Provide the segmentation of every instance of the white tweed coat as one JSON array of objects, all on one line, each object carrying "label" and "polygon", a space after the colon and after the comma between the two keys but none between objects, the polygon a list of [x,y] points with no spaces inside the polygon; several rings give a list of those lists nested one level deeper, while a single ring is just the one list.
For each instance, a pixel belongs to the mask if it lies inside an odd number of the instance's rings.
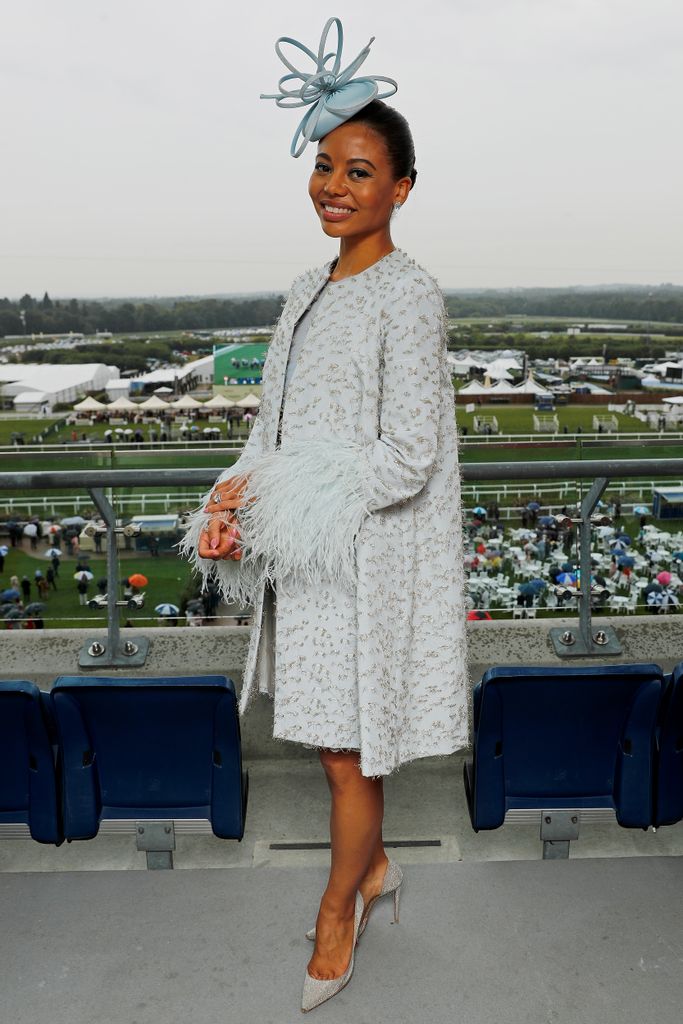
[{"label": "white tweed coat", "polygon": [[[253,604],[254,614],[238,710],[244,714],[257,690],[274,698],[274,736],[314,745],[358,748],[362,775],[386,775],[412,759],[452,753],[468,743],[464,583],[460,489],[453,387],[446,361],[445,314],[441,292],[433,279],[398,248],[363,272],[338,282],[327,282],[331,264],[300,275],[293,284],[266,356],[260,412],[242,455],[219,479],[248,471],[247,504],[238,511],[244,552],[241,561],[199,559],[195,546],[208,515],[197,509],[180,547],[207,579],[214,576],[227,600]],[[324,285],[282,409],[280,446],[277,437],[289,348],[296,323]]]}]

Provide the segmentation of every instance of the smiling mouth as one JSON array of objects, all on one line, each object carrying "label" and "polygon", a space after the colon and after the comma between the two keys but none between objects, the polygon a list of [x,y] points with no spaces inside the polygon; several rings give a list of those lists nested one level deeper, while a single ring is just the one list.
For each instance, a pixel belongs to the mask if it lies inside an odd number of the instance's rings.
[{"label": "smiling mouth", "polygon": [[351,214],[355,211],[351,208],[343,206],[338,206],[327,203],[322,203],[321,205],[323,210],[328,213],[335,215]]}]

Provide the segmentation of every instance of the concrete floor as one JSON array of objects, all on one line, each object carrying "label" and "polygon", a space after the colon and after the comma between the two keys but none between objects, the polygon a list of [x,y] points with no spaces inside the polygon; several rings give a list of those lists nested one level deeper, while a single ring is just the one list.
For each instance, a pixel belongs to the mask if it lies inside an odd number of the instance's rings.
[{"label": "concrete floor", "polygon": [[[680,927],[680,896],[683,867],[680,859],[655,857],[507,863],[413,864],[406,869],[400,924],[392,925],[390,900],[380,901],[358,946],[354,974],[345,990],[315,1011],[315,1020],[362,1024],[453,1024],[623,1024],[624,1020],[679,1024],[683,1002],[683,945]],[[91,872],[0,875],[2,1019],[10,1024],[182,1024],[284,1024],[301,1020],[300,1001],[304,972],[312,950],[303,933],[313,923],[327,871],[321,867],[253,869],[237,866],[231,870],[179,872]]]},{"label": "concrete floor", "polygon": [[[219,840],[212,836],[177,836],[176,868],[319,867],[329,866],[329,850],[271,850],[271,843],[325,842],[329,840],[329,793],[317,755],[305,757],[249,760],[250,788],[245,835],[241,842]],[[385,842],[413,840],[439,840],[440,846],[396,847],[394,856],[403,864],[427,864],[541,859],[541,846],[536,825],[507,825],[493,832],[472,832],[462,781],[463,752],[441,759],[424,759],[405,766],[385,780]],[[23,840],[0,842],[0,872],[27,871],[146,870],[145,855],[136,851],[133,836],[101,836],[94,840],[64,844],[59,849]],[[683,853],[683,823],[662,828],[656,833],[622,828],[615,824],[583,824],[579,839],[571,845],[571,858],[613,858],[660,855],[680,857]]]}]

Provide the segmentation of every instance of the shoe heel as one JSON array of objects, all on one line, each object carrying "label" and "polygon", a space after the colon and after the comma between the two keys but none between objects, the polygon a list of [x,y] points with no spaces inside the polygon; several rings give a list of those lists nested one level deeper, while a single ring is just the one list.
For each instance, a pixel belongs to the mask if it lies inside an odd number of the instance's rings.
[{"label": "shoe heel", "polygon": [[402,886],[402,882],[394,891],[394,923],[399,923],[399,910],[400,894]]}]

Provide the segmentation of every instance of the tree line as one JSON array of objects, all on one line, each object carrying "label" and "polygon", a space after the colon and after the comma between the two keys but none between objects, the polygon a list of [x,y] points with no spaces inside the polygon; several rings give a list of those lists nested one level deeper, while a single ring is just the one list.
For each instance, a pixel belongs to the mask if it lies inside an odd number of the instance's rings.
[{"label": "tree line", "polygon": [[534,288],[499,290],[446,292],[446,302],[449,315],[454,318],[473,317],[498,317],[512,315],[524,315],[538,317],[568,317],[583,321],[602,319],[613,321],[631,321],[673,323],[683,323],[683,287],[668,284],[652,287],[643,286],[603,288]]},{"label": "tree line", "polygon": [[[0,335],[85,333],[92,334],[98,331],[125,333],[260,326],[271,326],[280,315],[284,299],[283,294],[233,298],[185,298],[136,301],[126,300],[52,300],[46,291],[41,300],[26,293],[20,300],[0,299]],[[576,288],[539,288],[445,292],[446,304],[450,317],[499,317],[521,315],[540,317],[567,317],[579,320],[596,319],[668,323],[683,323],[683,287],[666,284],[652,287]]]},{"label": "tree line", "polygon": [[0,300],[0,335],[63,334],[71,332],[91,334],[101,331],[125,333],[262,326],[273,324],[280,314],[284,299],[283,295],[275,295],[238,298],[210,298],[144,301],[138,302],[119,300],[94,301],[73,299],[67,300],[52,300],[46,292],[41,300],[26,294],[16,302],[6,298]]}]

